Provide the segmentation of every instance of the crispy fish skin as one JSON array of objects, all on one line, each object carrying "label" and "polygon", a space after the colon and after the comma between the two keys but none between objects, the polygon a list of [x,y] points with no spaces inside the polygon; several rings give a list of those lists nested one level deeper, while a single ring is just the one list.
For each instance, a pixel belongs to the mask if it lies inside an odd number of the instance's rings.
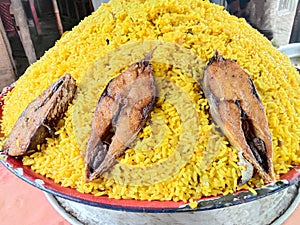
[{"label": "crispy fish skin", "polygon": [[210,107],[210,113],[213,119],[228,139],[231,145],[240,151],[245,159],[252,164],[260,176],[267,182],[275,181],[275,177],[272,160],[273,153],[272,144],[272,137],[268,127],[268,123],[265,111],[252,80],[244,70],[233,60],[225,59],[216,52],[215,56],[211,59],[204,71],[204,76],[201,85]]},{"label": "crispy fish skin", "polygon": [[92,128],[85,155],[86,173],[86,178],[88,182],[99,177],[105,172],[109,170],[116,162],[116,158],[123,154],[125,150],[134,140],[146,121],[149,113],[153,108],[156,90],[152,67],[149,61],[145,59],[133,64],[124,72],[109,82],[98,101],[92,122]]},{"label": "crispy fish skin", "polygon": [[50,86],[40,95],[30,103],[28,105],[15,123],[13,128],[4,144],[3,149],[9,156],[22,156],[37,150],[37,145],[41,144],[45,142],[45,138],[53,135],[55,131],[54,129],[60,119],[63,118],[64,114],[68,107],[69,103],[71,103],[75,95],[76,89],[77,87],[74,78],[67,74],[66,74]]}]

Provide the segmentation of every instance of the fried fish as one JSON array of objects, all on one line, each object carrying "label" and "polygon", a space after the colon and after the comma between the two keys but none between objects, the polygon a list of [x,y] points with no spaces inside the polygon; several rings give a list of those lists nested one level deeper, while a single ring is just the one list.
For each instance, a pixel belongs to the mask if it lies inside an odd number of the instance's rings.
[{"label": "fried fish", "polygon": [[[212,118],[227,138],[232,146],[239,150],[240,159],[244,158],[253,165],[258,174],[263,178],[265,182],[271,182],[275,180],[275,177],[272,160],[273,153],[272,144],[272,137],[268,126],[268,122],[265,111],[254,84],[248,74],[233,60],[225,59],[216,52],[216,53],[205,68],[203,80],[200,82],[204,93],[208,101]],[[252,177],[252,175],[243,174],[248,177],[242,177],[242,183],[244,183]],[[251,173],[251,168],[247,171]]]},{"label": "fried fish", "polygon": [[4,144],[3,149],[4,152],[11,156],[20,156],[31,153],[37,150],[37,146],[45,142],[46,137],[53,136],[57,124],[64,115],[69,105],[72,101],[75,95],[76,89],[77,87],[74,78],[67,74],[66,74],[49,87],[40,95],[29,104],[14,124],[12,130]]},{"label": "fried fish", "polygon": [[145,59],[131,65],[127,70],[109,82],[98,101],[92,122],[92,130],[89,138],[85,155],[86,175],[87,181],[94,180],[110,169],[116,162],[116,158],[123,154],[125,150],[134,140],[146,121],[148,115],[153,108],[155,99],[156,87],[151,63]]}]

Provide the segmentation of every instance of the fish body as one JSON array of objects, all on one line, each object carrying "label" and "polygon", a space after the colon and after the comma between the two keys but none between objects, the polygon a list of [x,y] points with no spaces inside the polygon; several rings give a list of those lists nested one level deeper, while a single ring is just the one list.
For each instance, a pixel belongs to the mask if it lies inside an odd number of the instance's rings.
[{"label": "fish body", "polygon": [[[273,153],[272,144],[272,137],[268,127],[268,123],[265,111],[253,82],[247,73],[233,60],[225,59],[216,52],[215,56],[212,58],[205,69],[203,79],[201,85],[210,107],[210,113],[214,121],[220,128],[229,141],[232,146],[239,150],[241,157],[248,161],[249,171],[251,171],[249,164],[250,162],[261,177],[267,182],[275,181],[275,177],[272,160]],[[249,180],[249,173],[247,178],[242,177],[243,183]]]},{"label": "fish body", "polygon": [[60,119],[62,119],[66,110],[73,99],[77,88],[75,80],[68,74],[66,74],[50,86],[40,95],[29,104],[14,124],[12,130],[4,144],[3,149],[9,156],[20,156],[31,153],[37,150],[37,146],[45,142],[46,137],[54,136],[53,135],[55,131],[54,129]]},{"label": "fish body", "polygon": [[97,178],[110,169],[116,162],[116,158],[123,154],[125,150],[134,140],[146,121],[149,113],[153,108],[155,99],[156,90],[152,67],[150,62],[146,59],[133,64],[124,72],[110,81],[101,95],[97,104],[92,122],[92,126],[91,133],[89,138],[85,155],[86,175],[87,180],[90,181]]}]

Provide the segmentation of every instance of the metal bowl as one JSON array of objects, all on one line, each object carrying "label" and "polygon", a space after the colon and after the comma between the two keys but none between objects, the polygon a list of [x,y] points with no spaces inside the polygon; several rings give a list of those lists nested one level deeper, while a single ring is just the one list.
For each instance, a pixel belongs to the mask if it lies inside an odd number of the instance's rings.
[{"label": "metal bowl", "polygon": [[278,50],[286,54],[290,59],[292,64],[295,65],[296,68],[300,69],[300,43],[293,43],[291,44],[285,45],[278,48]]},{"label": "metal bowl", "polygon": [[[102,224],[194,224],[212,225],[217,224],[259,224],[263,225],[267,224],[280,225],[288,218],[297,207],[300,202],[300,187],[299,167],[294,171],[296,176],[291,178],[292,171],[289,172],[287,177],[283,176],[281,181],[262,189],[258,190],[258,196],[251,196],[251,193],[238,193],[231,195],[215,198],[211,198],[199,200],[197,209],[193,210],[183,210],[189,208],[187,205],[183,205],[174,211],[168,211],[156,213],[147,211],[147,213],[138,211],[134,212],[130,210],[117,210],[91,206],[72,201],[46,193],[46,196],[51,205],[68,221],[73,224],[87,224],[91,225]],[[287,55],[290,59],[292,64],[299,70],[300,68],[300,43],[295,43],[280,47],[279,50]],[[285,181],[287,186],[284,185]]]},{"label": "metal bowl", "polygon": [[[250,191],[245,191],[223,196],[199,199],[197,207],[193,209],[187,204],[183,202],[159,201],[117,200],[106,197],[96,197],[91,195],[83,194],[71,188],[65,188],[42,176],[33,172],[30,168],[22,165],[21,161],[11,157],[0,157],[0,162],[18,177],[47,193],[48,200],[57,211],[72,224],[176,224],[206,224],[210,225],[219,224],[279,224],[285,220],[297,206],[299,202],[299,193],[300,167],[293,169],[286,174],[281,176],[280,180],[265,187],[260,189],[256,189],[258,195],[253,195]],[[279,50],[288,55],[294,64],[300,63],[300,43],[280,47]],[[2,111],[4,93],[12,88],[9,88],[0,95],[0,118]]]},{"label": "metal bowl", "polygon": [[151,213],[119,211],[108,209],[90,206],[71,201],[51,195],[46,192],[46,197],[55,210],[70,223],[76,225],[84,224],[93,225],[103,224],[108,225],[124,225],[131,224],[135,225],[150,224],[161,225],[186,224],[197,225],[195,224],[208,225],[215,225],[220,224],[227,225],[236,224],[253,225],[251,224],[264,225],[268,224],[277,225],[281,225],[293,212],[297,207],[300,200],[299,189],[299,185],[293,185],[289,187],[266,197],[250,202],[238,205],[228,207],[218,208],[211,210],[170,213]]}]

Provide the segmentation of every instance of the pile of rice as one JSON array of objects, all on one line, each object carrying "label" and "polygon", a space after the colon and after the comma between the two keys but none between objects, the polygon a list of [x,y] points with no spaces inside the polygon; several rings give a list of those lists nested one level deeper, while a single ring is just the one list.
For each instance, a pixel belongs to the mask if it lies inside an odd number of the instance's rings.
[{"label": "pile of rice", "polygon": [[[5,135],[9,134],[16,120],[29,103],[51,84],[64,74],[69,73],[76,79],[79,86],[76,98],[57,128],[57,137],[47,139],[47,143],[39,147],[40,151],[23,158],[24,165],[29,165],[34,171],[43,175],[66,187],[72,187],[83,193],[91,193],[97,196],[104,195],[118,199],[162,200],[187,201],[207,196],[232,193],[243,188],[250,189],[263,185],[263,181],[256,175],[246,185],[238,186],[237,182],[243,168],[238,165],[237,151],[230,146],[227,140],[212,122],[208,111],[209,107],[197,82],[202,76],[202,69],[217,49],[225,58],[235,59],[241,67],[247,71],[253,80],[266,110],[273,141],[274,153],[273,161],[277,178],[300,162],[300,78],[287,57],[274,48],[268,40],[242,20],[229,15],[222,7],[200,0],[125,0],[113,0],[105,4],[66,34],[39,60],[28,68],[25,73],[15,84],[15,88],[6,98],[1,124]],[[91,126],[91,119],[98,99],[109,80],[118,75],[132,63],[142,59],[150,50],[155,48],[152,63],[157,82],[158,95],[156,105],[143,129],[136,140],[119,159],[120,163],[102,177],[86,184],[83,157]]]}]

